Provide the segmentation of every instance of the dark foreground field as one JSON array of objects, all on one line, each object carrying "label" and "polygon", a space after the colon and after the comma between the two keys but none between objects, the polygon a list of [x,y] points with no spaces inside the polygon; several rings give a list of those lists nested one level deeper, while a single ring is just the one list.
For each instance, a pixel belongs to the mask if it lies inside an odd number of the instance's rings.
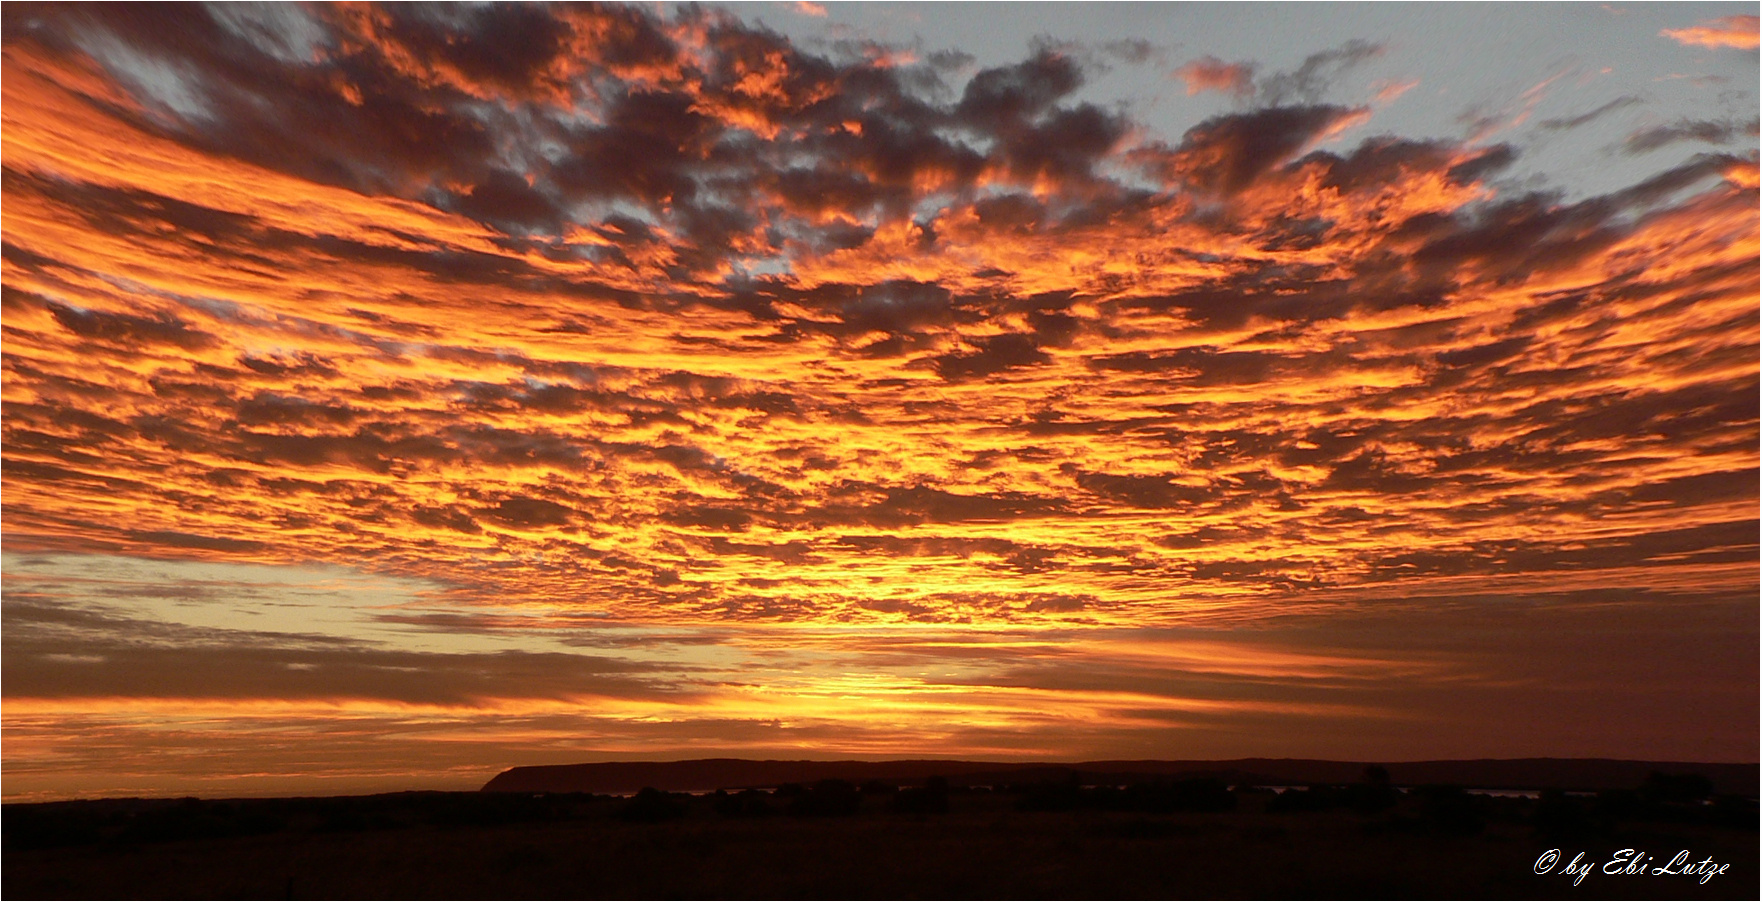
[{"label": "dark foreground field", "polygon": [[[1277,796],[1267,791],[1229,791],[1213,780],[1117,789],[1051,784],[995,791],[827,784],[696,797],[647,792],[633,798],[573,794],[417,793],[331,799],[114,801],[5,806],[2,893],[7,898],[1330,898],[1757,898],[1758,892],[1757,814],[1753,800],[1699,800],[1651,790],[1535,800],[1490,798],[1437,787],[1403,792],[1375,783]],[[1729,867],[1712,879],[1652,873],[1680,851]],[[1639,874],[1603,873],[1624,849],[1648,856]],[[1564,872],[1578,854],[1593,867],[1577,887]],[[1561,853],[1548,875],[1535,874],[1538,860],[1552,848]]]}]

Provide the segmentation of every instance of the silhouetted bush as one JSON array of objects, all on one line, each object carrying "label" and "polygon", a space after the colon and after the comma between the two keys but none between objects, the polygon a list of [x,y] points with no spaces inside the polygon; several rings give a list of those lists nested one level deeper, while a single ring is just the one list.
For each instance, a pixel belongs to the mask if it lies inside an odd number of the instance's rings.
[{"label": "silhouetted bush", "polygon": [[1222,781],[1214,778],[1194,778],[1174,781],[1132,784],[1122,788],[1111,786],[1081,787],[1073,780],[1047,782],[1019,788],[1021,795],[1017,808],[1028,811],[1059,811],[1084,810],[1168,813],[1179,811],[1213,812],[1231,810],[1237,805],[1237,798]]},{"label": "silhouetted bush", "polygon": [[1292,788],[1284,790],[1268,802],[1265,810],[1270,813],[1304,812],[1329,810],[1340,807],[1345,804],[1344,794],[1338,789],[1328,786],[1313,786],[1306,788]]},{"label": "silhouetted bush", "polygon": [[657,790],[651,787],[645,787],[629,800],[627,804],[618,812],[618,817],[627,821],[641,823],[653,823],[682,818],[686,812],[686,807],[683,801],[668,793]]},{"label": "silhouetted bush", "polygon": [[1642,816],[1645,805],[1637,792],[1632,790],[1613,789],[1600,791],[1596,794],[1592,807],[1593,812],[1597,817],[1608,820],[1629,819]]},{"label": "silhouetted bush", "polygon": [[406,823],[429,822],[449,826],[494,826],[519,823],[552,822],[570,817],[583,801],[583,794],[499,793],[414,795],[392,801],[401,803],[384,813]]},{"label": "silhouetted bush", "polygon": [[100,840],[102,820],[92,812],[71,807],[65,809],[31,808],[15,807],[6,811],[4,829],[0,830],[6,849],[40,849],[94,844]]},{"label": "silhouetted bush", "polygon": [[897,813],[920,814],[945,813],[948,809],[949,784],[945,777],[936,776],[930,778],[923,787],[902,787],[889,798],[889,810]]},{"label": "silhouetted bush", "polygon": [[[1735,801],[1726,801],[1722,810],[1720,800],[1710,799],[1714,788],[1711,780],[1700,774],[1667,774],[1655,771],[1635,790],[1605,790],[1598,793],[1592,806],[1593,817],[1605,822],[1638,821],[1677,823],[1714,823],[1736,812]],[[1754,824],[1754,804],[1750,803],[1750,824]]]},{"label": "silhouetted bush", "polygon": [[1076,773],[1072,772],[1068,779],[1047,781],[1017,788],[1020,795],[1017,806],[1020,810],[1045,812],[1075,810],[1083,805],[1083,789],[1078,785]]},{"label": "silhouetted bush", "polygon": [[1402,793],[1391,782],[1388,770],[1376,764],[1366,767],[1361,782],[1344,786],[1328,785],[1313,785],[1306,788],[1284,790],[1268,803],[1266,812],[1294,812],[1331,810],[1344,807],[1365,815],[1386,811],[1396,806],[1402,798]]},{"label": "silhouetted bush", "polygon": [[1477,799],[1458,786],[1430,786],[1419,789],[1420,801],[1420,821],[1433,832],[1453,836],[1471,836],[1484,830],[1484,820]]},{"label": "silhouetted bush", "polygon": [[1714,799],[1708,814],[1708,821],[1716,826],[1757,831],[1759,826],[1757,800],[1735,795],[1720,795]]},{"label": "silhouetted bush", "polygon": [[1531,820],[1539,835],[1553,839],[1572,840],[1588,835],[1593,829],[1593,823],[1585,802],[1581,799],[1570,796],[1559,790],[1547,790],[1542,792],[1532,813]]},{"label": "silhouetted bush", "polygon": [[167,842],[260,835],[278,831],[286,825],[282,820],[254,806],[220,802],[207,802],[194,798],[186,798],[171,806],[141,811],[129,820],[117,837],[118,842],[131,843]]},{"label": "silhouetted bush", "polygon": [[754,789],[748,789],[735,794],[729,794],[720,790],[715,793],[712,803],[713,810],[722,817],[745,818],[762,817],[772,815],[775,811],[770,804],[768,794]]},{"label": "silhouetted bush", "polygon": [[1698,803],[1712,796],[1714,788],[1710,779],[1703,775],[1691,773],[1673,775],[1653,770],[1639,791],[1641,798],[1654,803],[1687,805]]},{"label": "silhouetted bush", "polygon": [[790,800],[787,810],[789,814],[797,816],[845,816],[855,814],[860,806],[862,797],[851,783],[837,779],[822,780],[803,790]]},{"label": "silhouetted bush", "polygon": [[1234,809],[1237,804],[1237,798],[1223,781],[1213,778],[1197,778],[1175,781],[1166,785],[1156,797],[1166,800],[1170,810],[1208,812],[1220,812]]}]

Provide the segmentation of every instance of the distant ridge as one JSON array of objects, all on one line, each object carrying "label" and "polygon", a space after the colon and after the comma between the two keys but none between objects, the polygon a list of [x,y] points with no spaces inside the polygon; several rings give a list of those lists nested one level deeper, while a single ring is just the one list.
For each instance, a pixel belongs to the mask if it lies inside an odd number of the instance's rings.
[{"label": "distant ridge", "polygon": [[[488,792],[581,792],[626,794],[648,787],[669,791],[710,791],[718,789],[764,788],[829,779],[911,785],[937,775],[958,786],[1040,782],[1049,779],[1128,783],[1176,777],[1216,777],[1234,783],[1289,785],[1355,782],[1370,762],[1256,758],[1197,761],[1101,761],[1070,763],[1021,763],[923,759],[880,761],[759,760],[716,758],[666,762],[615,762],[516,767],[496,775],[481,790]],[[1603,759],[1526,758],[1454,760],[1383,763],[1397,785],[1452,784],[1471,788],[1597,790],[1638,788],[1654,770],[1671,774],[1698,773],[1711,780],[1717,793],[1757,796],[1759,767],[1755,764],[1656,762]]]}]

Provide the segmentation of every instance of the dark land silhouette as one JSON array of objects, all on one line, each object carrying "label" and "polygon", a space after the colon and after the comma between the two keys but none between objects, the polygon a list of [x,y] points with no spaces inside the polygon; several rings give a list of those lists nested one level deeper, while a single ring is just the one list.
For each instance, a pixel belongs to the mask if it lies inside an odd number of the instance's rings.
[{"label": "dark land silhouette", "polygon": [[[1066,779],[1074,772],[1079,782],[1122,784],[1159,781],[1175,777],[1212,777],[1234,784],[1278,786],[1353,782],[1373,763],[1306,759],[1160,760],[1098,761],[1065,764],[984,762],[928,759],[881,761],[760,760],[717,758],[666,762],[615,762],[519,767],[498,774],[483,787],[484,791],[632,793],[647,787],[684,793],[734,788],[764,788],[829,779],[863,782],[875,779],[900,785],[940,776],[960,786],[990,786]],[[1385,764],[1391,781],[1403,785],[1447,784],[1495,789],[1593,791],[1636,787],[1652,772],[1701,775],[1710,780],[1716,793],[1755,796],[1758,791],[1758,766],[1749,764],[1658,762],[1594,759],[1527,758],[1423,761]]]},{"label": "dark land silhouette", "polygon": [[[0,893],[9,898],[1374,898],[1757,898],[1758,892],[1756,766],[1550,761],[1366,765],[1316,761],[1121,762],[1020,766],[978,762],[767,762],[716,760],[513,769],[478,792],[412,792],[350,797],[258,799],[121,799],[4,805]],[[515,789],[517,781],[564,778],[616,787],[635,775],[658,782],[627,792]],[[1489,781],[1413,782],[1413,775],[1530,776],[1493,789],[1539,789],[1518,797],[1471,791]],[[1604,873],[1624,849],[1649,856],[1641,874]],[[1651,872],[1695,867],[1704,859],[1727,868],[1714,877]],[[1578,854],[1595,868],[1575,886],[1564,870]],[[1221,776],[1231,773],[1278,778],[1282,791]],[[695,795],[668,788],[705,779],[723,783]],[[1536,874],[1537,862],[1551,849],[1561,854],[1549,873]]]}]

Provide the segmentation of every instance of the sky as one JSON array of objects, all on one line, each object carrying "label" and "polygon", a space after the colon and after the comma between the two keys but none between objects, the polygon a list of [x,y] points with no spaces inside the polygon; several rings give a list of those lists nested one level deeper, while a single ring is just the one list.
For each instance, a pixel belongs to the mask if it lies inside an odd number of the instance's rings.
[{"label": "sky", "polygon": [[1754,4],[394,6],[6,4],[1,12],[0,221],[0,788],[7,800],[126,795],[265,795],[474,788],[507,766],[627,759],[932,757],[1046,761],[1300,757],[1372,761],[1534,756],[1754,762],[1758,751],[1758,23]]}]

